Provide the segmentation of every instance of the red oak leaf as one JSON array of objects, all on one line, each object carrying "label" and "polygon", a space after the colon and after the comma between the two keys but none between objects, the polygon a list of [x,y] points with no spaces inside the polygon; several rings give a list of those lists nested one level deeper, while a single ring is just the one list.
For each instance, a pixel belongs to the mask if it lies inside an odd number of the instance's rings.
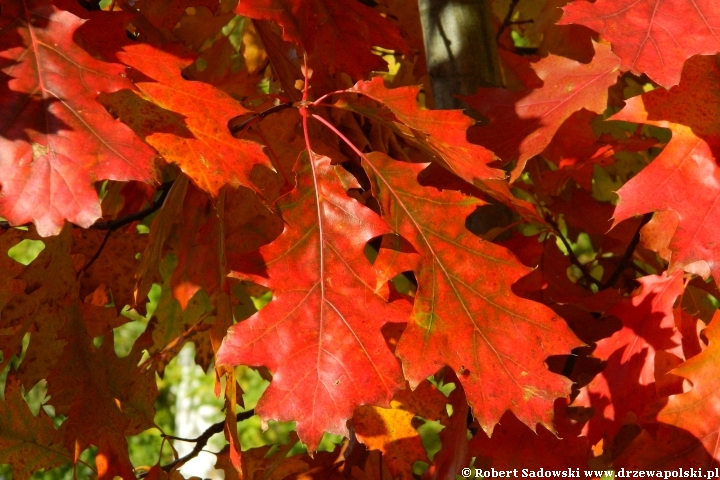
[{"label": "red oak leaf", "polygon": [[671,372],[692,382],[692,387],[689,391],[657,400],[654,411],[659,411],[655,417],[646,420],[660,422],[660,428],[655,439],[647,435],[638,438],[630,448],[628,465],[632,467],[663,465],[671,466],[716,467],[720,462],[720,425],[717,420],[720,416],[720,405],[717,367],[720,360],[720,316],[716,313],[711,323],[705,330],[705,334],[709,341],[709,347]]},{"label": "red oak leaf", "polygon": [[[666,470],[681,468],[707,468],[714,473],[714,469],[720,464],[717,459],[719,453],[713,448],[715,445],[697,438],[685,430],[671,426],[661,424],[657,429],[657,433],[653,435],[646,430],[641,432],[613,463],[616,469],[637,470],[661,469]],[[713,434],[709,440],[717,439],[717,434]]]},{"label": "red oak leaf", "polygon": [[467,427],[470,410],[467,399],[462,388],[458,383],[458,379],[454,372],[448,370],[443,377],[443,383],[454,383],[456,387],[448,396],[448,402],[452,408],[452,413],[449,418],[442,418],[441,424],[445,427],[439,434],[442,447],[433,458],[433,463],[426,473],[425,478],[442,479],[452,478],[462,467],[468,464],[468,446]]},{"label": "red oak leaf", "polygon": [[[402,360],[406,378],[413,387],[446,365],[456,371],[475,415],[483,429],[489,432],[508,408],[533,429],[537,422],[552,430],[553,400],[568,393],[569,380],[549,372],[544,362],[549,355],[566,353],[580,343],[563,321],[545,306],[516,296],[512,291],[513,284],[530,272],[505,248],[483,241],[468,231],[462,222],[449,222],[444,219],[465,219],[480,202],[456,192],[423,187],[417,183],[417,176],[426,165],[400,163],[378,152],[367,155],[364,164],[386,220],[394,230],[408,240],[417,253],[413,261],[418,286],[412,318],[397,347],[397,354]],[[391,270],[385,264],[398,258],[397,251],[387,255],[383,248],[374,266],[382,271]],[[440,219],[433,213],[440,204],[445,215]]]},{"label": "red oak leaf", "polygon": [[[67,450],[74,453],[73,462],[76,463],[81,452],[91,444],[98,446],[97,462],[99,479],[112,479],[117,475],[126,480],[134,478],[128,454],[128,447],[125,435],[134,435],[154,425],[154,400],[157,394],[153,371],[140,372],[137,366],[143,349],[149,347],[144,339],[141,348],[132,355],[119,360],[115,354],[113,335],[106,335],[100,348],[95,348],[76,309],[70,307],[65,310],[66,325],[61,338],[66,341],[65,349],[53,372],[48,377],[49,390],[57,412],[67,416],[64,439]],[[149,338],[149,332],[143,339]]]},{"label": "red oak leaf", "polygon": [[419,108],[417,98],[420,87],[414,86],[386,89],[382,77],[375,77],[371,81],[359,82],[349,91],[359,93],[371,98],[387,107],[401,123],[375,115],[378,120],[385,120],[403,136],[420,143],[421,146],[458,176],[471,183],[480,180],[497,180],[502,179],[506,176],[502,170],[491,168],[487,165],[496,159],[492,152],[481,146],[469,143],[466,138],[468,128],[475,122],[460,110],[429,111]]},{"label": "red oak leaf", "polygon": [[679,83],[684,61],[694,55],[711,55],[720,51],[720,39],[717,32],[717,25],[720,20],[720,4],[713,0],[597,0],[596,2],[576,1],[566,6],[560,24],[582,24],[597,31],[612,44],[613,51],[621,58],[623,67],[638,75],[644,73],[656,82],[668,88]]},{"label": "red oak leaf", "polygon": [[175,163],[201,188],[215,196],[224,184],[254,187],[250,179],[251,170],[259,164],[273,169],[260,144],[234,138],[227,127],[228,121],[234,117],[249,113],[240,103],[225,93],[205,83],[185,80],[180,73],[191,61],[180,47],[167,47],[167,51],[162,51],[146,44],[127,46],[118,56],[123,62],[156,81],[137,81],[136,85],[143,94],[127,91],[103,97],[103,102],[160,153],[167,161]]},{"label": "red oak leaf", "polygon": [[330,166],[330,158],[302,153],[297,165],[297,187],[276,202],[287,225],[280,237],[254,254],[239,257],[230,267],[234,276],[245,278],[267,286],[273,290],[273,300],[253,317],[232,327],[218,352],[218,365],[265,365],[274,373],[273,380],[255,409],[264,419],[296,420],[298,434],[311,451],[317,448],[324,431],[347,435],[346,420],[352,417],[355,406],[366,404],[388,406],[393,393],[404,384],[398,363],[386,344],[380,329],[387,321],[405,321],[407,312],[387,304],[374,293],[375,276],[371,265],[364,255],[365,244],[372,238],[390,232],[384,222],[369,209],[347,196],[342,184],[356,183],[341,167]]},{"label": "red oak leaf", "polygon": [[194,14],[198,9],[207,8],[213,13],[218,9],[220,3],[215,0],[138,0],[132,4],[150,23],[162,32],[166,37],[170,37],[178,27],[179,20],[190,10]]},{"label": "red oak leaf", "polygon": [[556,23],[563,14],[562,7],[566,5],[569,0],[547,0],[540,14],[534,20],[529,35],[543,34],[538,53],[542,56],[549,53],[573,59],[585,63],[589,63],[594,55],[593,40],[593,31],[581,25],[560,25]]},{"label": "red oak leaf", "polygon": [[354,0],[257,0],[252,2],[241,1],[236,9],[237,14],[250,18],[274,21],[282,27],[284,40],[295,43],[303,48],[310,58],[311,66],[320,65],[332,73],[343,70],[356,80],[361,79],[374,70],[385,70],[388,66],[381,58],[371,52],[371,47],[378,46],[407,52],[407,45],[398,28],[390,21],[371,8]]},{"label": "red oak leaf", "polygon": [[28,480],[34,472],[40,469],[50,469],[67,463],[72,458],[62,443],[63,428],[59,431],[55,430],[51,418],[41,409],[38,416],[33,415],[23,397],[20,383],[14,374],[9,373],[4,390],[4,401],[0,402],[0,450],[0,462],[11,465],[13,469],[13,478],[17,480]]},{"label": "red oak leaf", "polygon": [[641,290],[634,296],[610,309],[607,313],[618,317],[623,323],[623,327],[608,338],[598,341],[593,355],[606,362],[606,366],[580,394],[576,400],[576,405],[595,408],[595,415],[586,425],[584,433],[593,445],[604,437],[612,438],[627,421],[628,414],[633,414],[636,419],[642,415],[644,408],[656,398],[656,353],[661,351],[682,358],[681,335],[675,328],[673,304],[684,288],[681,271],[679,271],[672,275],[640,277]]},{"label": "red oak leaf", "polygon": [[0,99],[4,113],[0,122],[0,214],[14,224],[34,221],[41,236],[59,234],[65,219],[87,228],[101,216],[100,203],[92,182],[104,179],[154,181],[154,153],[135,136],[129,128],[113,119],[96,100],[97,94],[132,88],[132,84],[125,78],[126,68],[118,64],[103,62],[94,58],[74,43],[73,34],[82,24],[81,20],[70,13],[56,9],[48,1],[38,0],[29,2],[11,1],[3,2],[0,35],[0,69],[10,80],[0,86]]},{"label": "red oak leaf", "polygon": [[573,180],[587,191],[592,192],[592,181],[595,165],[605,166],[614,163],[612,146],[604,142],[600,142],[593,131],[590,121],[598,115],[583,109],[569,117],[558,130],[552,141],[546,148],[541,155],[559,167],[557,170],[548,172],[542,177],[543,185],[549,192],[559,194],[569,179]]},{"label": "red oak leaf", "polygon": [[669,271],[679,268],[702,274],[712,273],[716,281],[720,281],[720,251],[717,247],[720,233],[720,171],[716,163],[716,150],[720,145],[720,113],[715,107],[720,99],[720,72],[713,58],[699,56],[691,59],[686,64],[680,85],[668,91],[660,89],[629,99],[625,108],[611,118],[671,128],[673,134],[669,143],[653,162],[623,186],[618,192],[620,200],[614,214],[615,224],[633,216],[654,211],[674,210],[680,217],[669,247],[671,254]]},{"label": "red oak leaf", "polygon": [[416,461],[429,461],[414,422],[416,416],[431,420],[446,420],[448,399],[428,381],[424,381],[414,392],[409,389],[399,391],[391,403],[391,409],[365,405],[356,409],[352,420],[355,434],[360,442],[372,450],[378,450],[382,452],[386,463],[394,478],[405,480],[413,479],[412,466]]},{"label": "red oak leaf", "polygon": [[514,92],[499,88],[482,88],[477,94],[464,98],[476,111],[490,120],[489,125],[473,127],[468,133],[468,139],[490,149],[506,162],[517,159],[518,165],[511,175],[513,179],[518,177],[528,159],[541,152],[546,148],[563,122],[575,112],[584,108],[601,114],[607,106],[607,89],[617,81],[619,59],[610,50],[608,45],[596,43],[594,60],[588,65],[552,54],[533,65],[536,74],[544,83],[542,87],[526,92]]},{"label": "red oak leaf", "polygon": [[476,465],[482,465],[487,461],[489,466],[498,470],[506,470],[516,468],[526,468],[530,469],[549,468],[575,472],[577,468],[586,468],[588,456],[588,444],[587,439],[569,436],[560,439],[544,428],[539,428],[536,434],[532,431],[508,411],[495,427],[490,438],[483,432],[478,432],[471,440],[469,446],[469,456],[477,457]]},{"label": "red oak leaf", "polygon": [[391,111],[368,107],[365,103],[340,100],[335,106],[360,114],[383,125],[423,152],[425,159],[436,162],[466,181],[476,186],[489,195],[512,207],[526,219],[540,220],[534,206],[527,201],[517,198],[511,193],[508,183],[504,181],[506,175],[503,170],[489,167],[489,164],[497,159],[494,154],[485,148],[467,141],[467,131],[475,122],[459,110],[428,111],[420,108],[416,100],[420,87],[414,86],[387,89],[379,76],[367,82],[359,82],[348,91],[362,94],[384,105]]}]

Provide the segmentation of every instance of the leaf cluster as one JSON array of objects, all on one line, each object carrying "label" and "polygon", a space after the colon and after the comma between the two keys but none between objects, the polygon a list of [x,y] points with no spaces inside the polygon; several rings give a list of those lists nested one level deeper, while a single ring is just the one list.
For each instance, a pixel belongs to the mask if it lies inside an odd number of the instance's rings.
[{"label": "leaf cluster", "polygon": [[[229,479],[452,479],[463,468],[710,468],[718,463],[716,312],[720,295],[719,220],[720,176],[715,155],[720,143],[720,76],[715,29],[720,13],[713,0],[492,1],[492,11],[504,84],[464,97],[468,110],[433,110],[418,7],[412,0],[175,0],[3,0],[0,4],[0,251],[0,393],[0,464],[10,465],[15,480],[61,467],[98,479],[182,479],[181,468],[223,437],[214,465]],[[165,410],[173,363],[191,343],[196,364],[211,377],[221,420],[192,439],[173,436]],[[295,422],[286,441],[244,446],[246,420]],[[246,408],[242,376],[251,369],[268,384],[254,408]],[[132,463],[132,445],[153,445],[152,465]],[[338,445],[328,448],[327,433],[338,436]],[[175,448],[180,443],[193,445],[183,456]]]}]

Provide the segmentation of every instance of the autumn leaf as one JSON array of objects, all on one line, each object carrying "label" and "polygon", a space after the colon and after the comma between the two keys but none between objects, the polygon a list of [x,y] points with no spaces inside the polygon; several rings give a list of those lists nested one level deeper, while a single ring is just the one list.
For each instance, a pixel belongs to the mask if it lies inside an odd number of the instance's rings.
[{"label": "autumn leaf", "polygon": [[88,335],[76,307],[69,307],[64,312],[65,326],[61,335],[66,344],[63,354],[48,377],[49,392],[57,412],[67,416],[65,424],[64,443],[67,449],[73,453],[73,463],[77,463],[80,453],[93,443],[98,449],[96,461],[99,479],[113,479],[116,475],[126,479],[134,479],[125,435],[133,435],[154,425],[154,400],[158,394],[153,371],[147,371],[139,375],[134,375],[143,349],[148,347],[149,330],[133,355],[118,360],[114,350],[113,334],[106,335],[101,346],[97,348],[93,346],[93,339]]},{"label": "autumn leaf", "polygon": [[468,447],[467,422],[470,411],[467,399],[455,373],[451,371],[445,371],[443,377],[443,383],[453,383],[455,387],[448,397],[448,402],[452,409],[452,414],[442,422],[444,428],[439,434],[442,447],[433,459],[433,463],[428,470],[433,478],[450,478],[465,465],[468,463]]},{"label": "autumn leaf", "polygon": [[33,415],[22,396],[21,385],[15,375],[11,373],[7,378],[4,395],[4,401],[0,403],[0,462],[11,465],[13,470],[13,478],[17,480],[28,480],[35,471],[42,469],[48,470],[67,463],[72,458],[63,445],[62,438],[62,429],[56,431],[51,419],[42,408],[37,416]]},{"label": "autumn leaf", "polygon": [[298,45],[308,54],[312,66],[321,68],[331,74],[341,71],[347,73],[357,81],[371,71],[386,69],[386,64],[381,58],[371,52],[371,48],[376,46],[403,51],[407,51],[407,45],[396,26],[390,21],[362,3],[350,0],[257,0],[253,2],[240,2],[235,10],[237,14],[250,18],[275,21],[282,29],[283,39]]},{"label": "autumn leaf", "polygon": [[538,55],[544,56],[549,53],[577,60],[583,63],[589,63],[594,55],[593,32],[583,25],[557,25],[558,20],[562,17],[563,12],[562,8],[567,4],[569,0],[547,0],[544,4],[543,8],[532,24],[528,36],[532,37],[542,34],[542,40],[539,47]]},{"label": "autumn leaf", "polygon": [[584,438],[563,435],[564,438],[558,438],[553,434],[543,427],[538,428],[537,433],[533,432],[508,411],[503,416],[492,432],[492,436],[488,437],[484,432],[478,432],[471,440],[468,448],[471,456],[476,457],[476,464],[486,468],[492,467],[498,470],[507,470],[515,468],[540,469],[559,469],[563,470],[580,468],[585,469],[587,465],[588,451],[588,441]]},{"label": "autumn leaf", "polygon": [[96,100],[98,94],[132,88],[123,65],[97,60],[74,43],[73,34],[83,22],[71,13],[59,10],[48,1],[39,0],[31,2],[10,1],[4,3],[0,20],[4,26],[0,33],[0,67],[9,80],[0,90],[0,99],[5,113],[0,123],[0,185],[2,192],[0,199],[0,214],[14,224],[35,223],[41,236],[58,234],[65,220],[87,228],[101,216],[100,204],[93,183],[99,180],[137,180],[151,182],[155,181],[154,152],[146,146],[124,125],[114,120]]},{"label": "autumn leaf", "polygon": [[646,416],[646,420],[659,423],[660,428],[656,439],[647,434],[640,437],[628,448],[633,450],[627,456],[628,465],[638,468],[657,465],[707,467],[715,467],[720,461],[720,452],[717,447],[720,434],[720,426],[716,420],[718,416],[718,392],[716,368],[720,351],[718,337],[719,316],[717,312],[704,334],[709,340],[708,348],[679,366],[672,373],[688,380],[692,383],[692,388],[686,392],[657,400]]},{"label": "autumn leaf", "polygon": [[[59,236],[44,239],[45,248],[41,251],[36,260],[22,270],[15,278],[16,285],[15,296],[4,306],[0,320],[0,346],[3,356],[0,368],[4,368],[14,355],[21,355],[23,338],[31,331],[30,342],[25,353],[28,362],[22,362],[18,370],[18,378],[27,390],[31,389],[36,383],[47,376],[56,363],[66,345],[58,337],[63,325],[61,318],[62,311],[77,301],[78,284],[73,263],[69,254],[72,241],[70,228],[66,227]],[[37,241],[37,234],[31,230],[25,233],[26,239]],[[12,235],[8,232],[3,237]]]},{"label": "autumn leaf", "polygon": [[432,420],[439,420],[447,416],[446,410],[447,398],[428,381],[424,381],[414,392],[409,389],[398,391],[391,403],[391,408],[364,405],[356,409],[352,420],[355,434],[360,442],[366,445],[369,449],[381,451],[393,478],[412,479],[412,466],[417,461],[428,461],[420,436],[412,420],[417,416]]},{"label": "autumn leaf", "polygon": [[557,166],[557,170],[547,171],[539,180],[544,188],[553,194],[559,194],[570,178],[588,192],[592,192],[593,178],[596,166],[604,167],[614,164],[616,160],[615,154],[622,152],[632,152],[646,150],[654,146],[658,141],[653,138],[645,139],[636,135],[618,139],[606,134],[597,135],[593,128],[592,121],[601,117],[594,113],[583,109],[573,114],[564,121],[551,141],[540,155]]},{"label": "autumn leaf", "polygon": [[720,97],[720,73],[714,59],[710,57],[694,57],[686,65],[680,85],[668,91],[660,89],[629,99],[625,108],[610,119],[644,123],[668,128],[674,133],[669,143],[653,162],[623,186],[618,192],[620,200],[614,214],[615,224],[633,216],[649,212],[675,211],[680,217],[669,246],[671,253],[669,272],[679,268],[706,276],[711,273],[716,281],[720,281],[720,260],[716,246],[720,213],[718,202],[720,195],[720,172],[717,166],[715,152],[720,136],[717,126],[720,121],[720,115],[713,107]]},{"label": "autumn leaf", "polygon": [[254,187],[250,178],[253,168],[260,165],[273,169],[261,145],[253,142],[234,138],[227,127],[228,121],[237,116],[249,113],[238,102],[225,93],[205,83],[185,80],[180,72],[192,61],[182,48],[169,46],[162,50],[146,45],[130,45],[117,55],[122,61],[155,81],[136,81],[135,85],[141,92],[125,91],[103,97],[103,103],[158,151],[167,161],[176,163],[200,188],[216,196],[223,185]]},{"label": "autumn leaf", "polygon": [[166,36],[171,38],[175,32],[182,17],[189,12],[194,12],[201,9],[206,9],[214,14],[220,7],[219,2],[212,0],[137,0],[134,6],[140,11],[145,19],[146,19]]},{"label": "autumn leaf", "polygon": [[79,276],[81,286],[79,294],[81,299],[85,299],[89,295],[93,294],[101,285],[107,285],[111,292],[113,303],[121,309],[126,305],[135,306],[134,293],[135,280],[134,276],[138,265],[137,254],[143,251],[147,240],[147,236],[121,231],[112,232],[107,240],[104,249],[93,263],[89,263],[98,250],[108,232],[97,230],[73,230],[73,246],[71,252],[80,263],[79,268],[83,269]]},{"label": "autumn leaf", "polygon": [[582,1],[573,2],[566,6],[560,24],[582,24],[598,32],[612,44],[613,51],[621,58],[623,67],[638,75],[645,73],[654,81],[668,88],[679,83],[684,62],[693,55],[712,55],[720,51],[720,39],[717,35],[716,26],[720,13],[717,3],[711,0],[649,0],[641,2],[633,0],[599,0],[593,3]]},{"label": "autumn leaf", "polygon": [[516,179],[522,171],[527,160],[545,149],[563,122],[575,112],[584,109],[602,114],[607,105],[607,89],[616,82],[619,68],[619,59],[610,50],[608,45],[595,43],[595,55],[591,63],[585,64],[559,56],[550,55],[533,65],[534,71],[543,82],[543,86],[526,92],[513,92],[499,88],[484,88],[474,95],[465,98],[466,102],[482,115],[489,119],[488,125],[474,127],[468,134],[469,140],[489,148],[505,162],[517,160],[518,164],[513,171],[511,179]]},{"label": "autumn leaf", "polygon": [[[475,25],[478,35],[496,37],[505,89],[482,89],[470,98],[471,111],[426,109],[436,79],[425,63],[424,29],[416,2],[389,0],[0,0],[0,457],[15,479],[51,475],[54,467],[98,479],[182,479],[172,453],[178,442],[189,443],[195,456],[212,433],[226,427],[215,465],[228,477],[251,480],[452,479],[464,469],[671,469],[720,465],[715,374],[720,268],[717,256],[720,62],[706,55],[720,50],[715,28],[720,8],[708,0],[491,0],[492,17]],[[167,428],[175,418],[174,359],[188,342],[218,396],[225,386],[224,421],[193,439],[177,439]],[[269,444],[257,449],[245,441],[271,420],[296,422],[296,432],[262,435]],[[332,451],[317,451],[326,432],[346,436]],[[434,9],[428,18],[449,35],[453,20]],[[258,408],[237,416],[243,396]]]},{"label": "autumn leaf", "polygon": [[[569,352],[578,342],[565,323],[543,305],[520,298],[512,293],[512,285],[530,271],[504,248],[481,240],[467,231],[462,223],[445,222],[432,214],[441,205],[446,218],[466,218],[480,202],[452,191],[441,191],[418,184],[417,176],[425,166],[400,163],[378,153],[370,153],[364,164],[385,219],[392,228],[410,242],[416,253],[412,264],[419,285],[411,320],[399,343],[397,353],[402,360],[405,376],[413,387],[446,365],[456,371],[475,415],[483,429],[489,432],[508,408],[532,428],[539,422],[552,429],[552,401],[568,393],[569,381],[549,372],[543,361],[550,355]],[[375,265],[378,270],[387,270],[382,264],[396,259],[394,252],[384,256],[382,252]]]},{"label": "autumn leaf", "polygon": [[656,382],[660,376],[656,370],[658,351],[683,359],[680,334],[675,328],[673,304],[684,289],[681,271],[671,275],[649,276],[639,279],[642,288],[633,296],[610,309],[607,313],[618,317],[623,323],[623,327],[608,338],[598,341],[593,355],[607,363],[604,369],[588,386],[582,389],[574,404],[596,410],[595,416],[587,423],[585,433],[591,444],[595,444],[604,437],[613,438],[624,424],[629,423],[628,417],[640,418],[645,407],[656,398]]},{"label": "autumn leaf", "polygon": [[466,132],[475,122],[460,110],[432,111],[420,109],[416,100],[421,87],[414,86],[386,89],[380,76],[366,82],[359,82],[348,91],[362,94],[380,103],[389,109],[399,122],[381,115],[381,113],[342,102],[339,105],[383,122],[413,143],[417,143],[451,171],[471,184],[478,180],[493,180],[504,179],[504,171],[487,166],[496,159],[494,154],[482,146],[469,143],[466,138]]},{"label": "autumn leaf", "polygon": [[387,406],[394,393],[403,384],[399,364],[385,344],[380,328],[388,321],[403,321],[401,310],[387,304],[374,293],[375,280],[371,265],[363,253],[366,242],[389,231],[381,218],[345,194],[343,182],[355,183],[341,167],[330,165],[330,158],[302,153],[297,165],[297,188],[276,202],[286,224],[280,237],[254,254],[244,256],[229,265],[233,276],[249,279],[273,289],[273,300],[253,317],[231,328],[217,355],[218,365],[266,365],[273,373],[273,380],[255,409],[262,418],[285,421],[296,420],[298,434],[310,451],[317,448],[324,431],[347,435],[346,422],[356,406],[366,404]]}]

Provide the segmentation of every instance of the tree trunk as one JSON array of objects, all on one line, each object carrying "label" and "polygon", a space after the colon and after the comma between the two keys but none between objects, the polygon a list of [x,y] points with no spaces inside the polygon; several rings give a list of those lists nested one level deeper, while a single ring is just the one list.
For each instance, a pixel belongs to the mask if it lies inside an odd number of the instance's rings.
[{"label": "tree trunk", "polygon": [[421,19],[434,108],[443,109],[469,108],[453,95],[470,95],[476,92],[479,87],[495,87],[504,85],[498,59],[496,40],[488,0],[418,0]]}]

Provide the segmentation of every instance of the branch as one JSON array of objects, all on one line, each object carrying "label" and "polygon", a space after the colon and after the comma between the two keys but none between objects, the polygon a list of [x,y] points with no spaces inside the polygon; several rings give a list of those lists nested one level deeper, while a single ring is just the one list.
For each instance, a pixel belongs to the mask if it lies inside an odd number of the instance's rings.
[{"label": "branch", "polygon": [[562,234],[556,222],[548,215],[545,219],[554,229],[554,233],[562,242],[568,252],[571,263],[577,267],[581,272],[585,280],[596,285],[599,289],[602,284],[590,274],[585,265],[581,263],[574,253],[570,244],[566,238]]},{"label": "branch", "polygon": [[[113,231],[131,223],[142,220],[153,213],[160,209],[168,194],[173,182],[166,182],[161,185],[159,190],[161,194],[152,204],[150,207],[135,213],[127,215],[111,221],[99,221],[89,227],[90,229],[109,230]],[[0,228],[21,227],[19,226],[29,227],[31,223],[19,225],[12,225],[6,220],[0,222]]]},{"label": "branch", "polygon": [[629,262],[640,240],[640,236],[642,227],[649,222],[653,215],[652,213],[646,213],[643,217],[635,233],[623,255],[618,265],[606,282],[599,287],[599,290],[607,289],[615,284],[624,270],[628,267]]},{"label": "branch", "polygon": [[154,213],[161,208],[168,194],[173,182],[166,182],[161,185],[160,190],[161,194],[152,204],[150,207],[135,213],[124,216],[114,220],[97,222],[90,227],[91,229],[108,230],[113,231],[131,223],[142,220],[148,216]]},{"label": "branch", "polygon": [[76,276],[79,278],[81,274],[85,271],[98,259],[102,252],[109,238],[113,231],[114,230],[108,229],[106,234],[103,239],[97,250],[91,259],[78,271]]},{"label": "branch", "polygon": [[112,221],[104,222],[98,222],[90,227],[96,229],[107,229],[107,233],[93,256],[77,273],[77,278],[85,271],[98,259],[107,243],[112,232],[124,226],[137,220],[141,220],[158,210],[163,204],[173,183],[169,182],[161,185],[161,193],[151,206],[137,213],[128,215]]},{"label": "branch", "polygon": [[[163,471],[168,472],[194,458],[204,449],[212,436],[223,431],[225,424],[224,420],[211,425],[201,435],[194,439],[182,439],[167,435],[162,435],[166,438],[175,439],[187,442],[195,442],[196,444],[192,451],[186,455],[175,460],[161,467]],[[249,419],[255,414],[254,409],[238,413],[236,417],[237,422],[243,421]],[[138,479],[145,478],[149,472],[145,471],[136,476]]]},{"label": "branch", "polygon": [[260,120],[273,113],[275,113],[294,106],[294,103],[290,102],[286,103],[283,103],[269,108],[261,112],[252,114],[242,122],[236,125],[230,126],[231,122],[249,114],[245,114],[232,118],[228,123],[228,127],[232,135],[235,136],[256,121]]},{"label": "branch", "polygon": [[496,35],[496,40],[499,40],[502,34],[507,27],[513,24],[519,22],[512,22],[512,16],[520,0],[511,0],[511,3],[509,7],[508,12]]}]

